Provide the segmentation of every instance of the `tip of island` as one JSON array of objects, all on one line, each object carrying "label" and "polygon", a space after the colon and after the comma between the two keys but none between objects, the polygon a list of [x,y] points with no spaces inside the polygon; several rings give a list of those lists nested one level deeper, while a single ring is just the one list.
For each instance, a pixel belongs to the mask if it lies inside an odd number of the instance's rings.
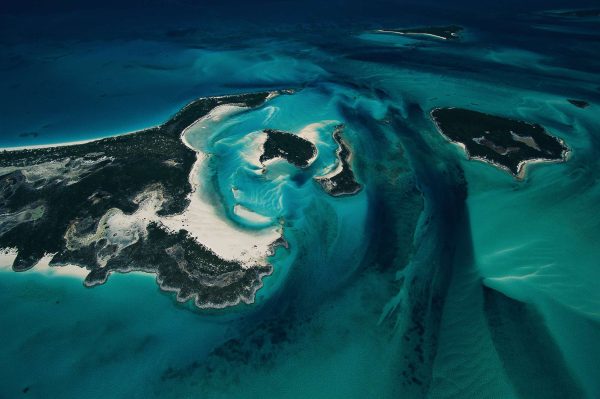
[{"label": "tip of island", "polygon": [[455,25],[451,25],[449,26],[437,26],[421,27],[398,29],[379,29],[374,32],[378,33],[411,36],[418,38],[431,38],[441,40],[457,40],[460,38],[460,34],[464,29],[463,27]]},{"label": "tip of island", "polygon": [[567,101],[571,104],[579,108],[584,109],[588,107],[589,107],[590,104],[586,101],[585,100],[573,99],[568,99]]}]

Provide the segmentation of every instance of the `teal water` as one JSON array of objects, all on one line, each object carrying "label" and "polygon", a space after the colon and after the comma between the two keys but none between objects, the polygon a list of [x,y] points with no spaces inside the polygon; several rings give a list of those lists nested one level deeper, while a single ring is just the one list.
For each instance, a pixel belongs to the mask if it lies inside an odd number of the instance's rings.
[{"label": "teal water", "polygon": [[[161,123],[194,97],[270,89],[298,88],[294,94],[278,96],[260,107],[226,116],[205,132],[190,132],[189,143],[211,155],[211,162],[196,175],[221,217],[250,232],[282,223],[289,249],[281,248],[269,259],[275,268],[257,294],[255,303],[217,311],[199,311],[160,291],[151,277],[138,274],[115,275],[108,284],[88,290],[74,277],[0,271],[0,360],[0,397],[79,398],[119,397],[148,398],[394,398],[600,398],[596,368],[600,357],[599,268],[600,202],[598,52],[597,21],[554,20],[532,12],[550,5],[513,3],[484,10],[475,4],[435,5],[363,5],[309,15],[264,6],[261,24],[249,24],[245,5],[227,18],[185,5],[162,16],[149,6],[145,23],[114,23],[110,33],[93,24],[80,40],[73,40],[74,19],[60,12],[37,16],[29,34],[24,31],[21,11],[3,14],[7,35],[3,42],[0,146],[52,143],[102,137]],[[429,109],[448,106],[464,107],[539,123],[573,150],[567,163],[531,165],[523,182],[483,162],[467,161],[462,150],[441,138],[428,117]],[[256,163],[256,145],[264,128],[316,134],[319,157],[304,171],[282,162],[271,164],[264,175]],[[330,132],[338,122],[346,125],[345,136],[354,151],[353,167],[364,188],[357,196],[330,198],[312,179],[333,167],[336,147]],[[379,27],[443,23],[463,24],[467,30],[461,42],[422,41],[371,32]],[[238,204],[262,216],[254,221],[235,213]],[[565,99],[584,98],[591,106],[579,110]],[[49,35],[45,40],[32,40],[37,31]],[[89,22],[96,11],[87,11],[80,17]]]}]

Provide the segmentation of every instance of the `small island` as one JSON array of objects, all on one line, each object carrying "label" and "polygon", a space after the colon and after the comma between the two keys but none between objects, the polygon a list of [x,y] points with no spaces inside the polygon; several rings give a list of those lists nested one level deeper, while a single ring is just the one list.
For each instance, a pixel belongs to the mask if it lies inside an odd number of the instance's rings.
[{"label": "small island", "polygon": [[562,10],[546,11],[545,14],[551,16],[557,17],[572,18],[589,18],[600,17],[600,8],[593,8],[591,9],[584,9],[566,10]]},{"label": "small island", "polygon": [[452,142],[457,143],[463,147],[469,159],[476,159],[484,161],[506,170],[519,179],[524,178],[526,165],[535,162],[555,162],[567,160],[568,148],[561,140],[548,134],[542,126],[525,122],[466,109],[456,108],[438,108],[431,111],[431,116],[441,134]]},{"label": "small island", "polygon": [[317,156],[317,150],[313,143],[295,134],[273,129],[267,129],[263,131],[268,136],[263,146],[263,152],[258,160],[264,165],[267,161],[279,158],[283,159],[292,164],[300,168],[307,168]]},{"label": "small island", "polygon": [[174,227],[163,222],[184,212],[189,207],[192,188],[189,178],[198,154],[183,142],[182,134],[186,128],[219,106],[229,104],[257,107],[276,95],[289,92],[282,91],[204,98],[193,101],[162,125],[133,133],[80,144],[31,149],[0,151],[0,249],[16,254],[12,267],[16,271],[24,271],[33,267],[44,257],[50,257],[50,267],[74,265],[86,272],[84,285],[90,287],[105,283],[111,274],[138,271],[155,274],[157,282],[163,290],[176,292],[178,302],[191,300],[199,308],[219,308],[253,301],[256,290],[262,285],[262,277],[271,273],[273,266],[261,260],[246,262],[223,258],[194,238],[184,221]]},{"label": "small island", "polygon": [[575,99],[568,99],[567,101],[573,105],[579,108],[585,109],[585,108],[589,107],[590,104],[587,101]]},{"label": "small island", "polygon": [[380,29],[375,31],[379,33],[395,34],[428,38],[432,38],[442,40],[457,40],[461,37],[459,35],[463,28],[455,25],[450,26],[428,27],[422,27],[403,29]]},{"label": "small island", "polygon": [[327,193],[333,196],[339,196],[352,195],[358,193],[362,187],[356,180],[354,173],[350,165],[352,154],[348,146],[341,136],[345,125],[339,125],[334,128],[333,137],[339,146],[336,152],[337,158],[337,166],[332,172],[326,175],[317,177],[315,179]]}]

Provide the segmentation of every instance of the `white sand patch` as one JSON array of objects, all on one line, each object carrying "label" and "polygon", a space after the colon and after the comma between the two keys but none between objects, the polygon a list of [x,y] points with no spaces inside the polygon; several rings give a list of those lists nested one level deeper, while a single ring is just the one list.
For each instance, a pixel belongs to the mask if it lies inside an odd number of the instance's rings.
[{"label": "white sand patch", "polygon": [[207,136],[223,118],[230,116],[248,108],[238,106],[224,105],[215,108],[209,114],[195,122],[182,133],[182,140],[190,148],[197,152],[197,158],[189,177],[189,181],[192,186],[192,191],[189,196],[190,204],[182,214],[161,218],[160,222],[166,227],[174,231],[186,229],[195,240],[209,248],[219,256],[224,259],[241,262],[243,265],[250,266],[257,263],[266,264],[266,258],[270,253],[270,245],[282,235],[281,226],[274,226],[256,231],[245,230],[225,218],[222,213],[201,194],[213,189],[200,180],[200,172],[205,165],[208,155],[196,148],[191,144],[201,141],[194,135]]},{"label": "white sand patch", "polygon": [[323,134],[330,135],[331,126],[337,125],[341,122],[333,120],[324,120],[324,121],[313,123],[306,126],[298,132],[298,136],[310,142],[314,145],[316,150],[312,158],[308,162],[309,166],[317,159],[319,152],[319,146],[325,144],[323,138]]},{"label": "white sand patch", "polygon": [[511,135],[513,139],[514,140],[523,143],[531,148],[532,148],[538,151],[542,151],[533,137],[529,136],[521,136],[516,133],[512,131],[511,130]]},{"label": "white sand patch", "polygon": [[[50,266],[50,263],[55,254],[46,254],[33,268],[27,271],[27,273],[33,272],[43,274],[49,277],[60,276],[74,277],[80,280],[84,280],[90,271],[86,269],[72,264]],[[18,252],[17,249],[7,248],[5,249],[0,249],[0,271],[7,271],[12,272],[12,265],[17,256]],[[154,278],[152,274],[141,272],[130,272],[138,275],[151,276]]]},{"label": "white sand patch", "polygon": [[335,164],[329,166],[328,171],[325,171],[325,174],[317,176],[315,176],[316,181],[317,180],[325,180],[330,179],[334,177],[343,171],[343,166],[342,162],[338,159],[337,158]]},{"label": "white sand patch", "polygon": [[[342,151],[342,144],[335,140],[335,134],[336,132],[335,129],[332,135],[337,146],[336,153],[336,157],[334,163],[330,165],[323,170],[322,174],[315,176],[315,179],[330,188],[331,182],[325,181],[334,177],[339,174],[343,171],[343,163],[341,159],[340,155]],[[350,163],[352,158],[352,153],[351,151],[346,162]]]},{"label": "white sand patch", "polygon": [[12,270],[12,266],[14,261],[16,258],[18,253],[16,249],[12,248],[3,248],[5,249],[0,249],[0,270],[4,271],[7,270]]},{"label": "white sand patch", "polygon": [[[267,96],[265,100],[265,102],[267,102],[272,99],[280,95],[280,93],[276,91],[271,91]],[[283,90],[283,92],[286,92],[287,94],[291,94],[295,91],[293,90]]]},{"label": "white sand patch", "polygon": [[249,164],[253,166],[258,170],[262,170],[263,166],[260,161],[260,157],[263,152],[264,143],[266,142],[267,138],[267,134],[261,131],[250,133],[243,138],[241,142],[244,146],[244,149],[241,154],[242,158]]},{"label": "white sand patch", "polygon": [[206,154],[198,153],[197,160],[190,175],[190,180],[193,190],[189,197],[190,203],[184,212],[178,215],[161,218],[160,222],[169,229],[176,231],[186,229],[195,240],[209,248],[222,258],[228,260],[239,261],[243,264],[249,266],[256,263],[265,264],[270,248],[271,243],[278,239],[282,233],[280,227],[271,227],[256,231],[246,231],[221,216],[215,206],[207,201],[201,194],[204,190],[208,190],[199,179],[199,173],[207,158]]},{"label": "white sand patch", "polygon": [[89,270],[74,265],[70,265],[50,266],[49,264],[55,254],[47,254],[33,267],[32,271],[33,271],[45,274],[49,276],[65,276],[76,277],[83,280],[89,274]]},{"label": "white sand patch", "polygon": [[243,205],[238,204],[234,206],[234,214],[250,222],[254,223],[258,223],[262,224],[271,222],[271,218],[268,217],[255,212],[243,206]]},{"label": "white sand patch", "polygon": [[327,120],[318,122],[307,125],[298,132],[298,136],[310,142],[316,146],[319,144],[323,143],[322,139],[322,135],[326,127],[333,124],[338,124],[339,122],[331,120]]},{"label": "white sand patch", "polygon": [[139,206],[135,213],[129,215],[117,208],[110,208],[99,221],[95,232],[81,236],[77,234],[77,223],[71,224],[65,233],[66,249],[75,250],[101,241],[105,242],[102,247],[97,253],[97,263],[104,268],[110,259],[117,256],[125,248],[139,241],[139,239],[146,236],[148,224],[152,222],[159,222],[160,218],[157,213],[164,201],[163,193],[160,185],[149,188],[137,196],[134,200]]},{"label": "white sand patch", "polygon": [[[81,279],[85,278],[89,272],[88,270],[72,265],[51,267],[49,264],[54,254],[47,254],[29,271],[33,271],[45,274],[51,276],[68,276],[77,277]],[[18,252],[15,248],[11,248],[0,249],[0,271],[12,271],[12,265],[17,256]]]},{"label": "white sand patch", "polygon": [[228,104],[224,104],[213,108],[209,113],[192,124],[183,130],[181,137],[182,142],[189,148],[198,153],[200,152],[197,147],[197,145],[207,138],[208,138],[215,126],[214,125],[222,121],[225,117],[230,117],[240,112],[247,110],[248,108],[243,106]]},{"label": "white sand patch", "polygon": [[279,186],[286,183],[290,176],[295,174],[298,170],[297,167],[281,157],[276,157],[268,160],[263,163],[264,171],[263,176],[270,181],[278,184]]},{"label": "white sand patch", "polygon": [[269,107],[265,107],[264,111],[267,114],[264,120],[263,121],[263,125],[265,125],[271,121],[275,115],[279,112],[280,108],[279,107],[271,106],[267,106]]}]

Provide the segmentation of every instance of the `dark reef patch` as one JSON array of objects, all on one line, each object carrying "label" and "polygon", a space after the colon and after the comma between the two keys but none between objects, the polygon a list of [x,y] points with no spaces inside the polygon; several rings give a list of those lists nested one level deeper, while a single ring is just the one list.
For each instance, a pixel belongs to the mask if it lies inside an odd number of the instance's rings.
[{"label": "dark reef patch", "polygon": [[575,99],[568,99],[567,101],[573,105],[579,108],[585,109],[585,108],[589,107],[590,104],[587,101]]},{"label": "dark reef patch", "polygon": [[316,147],[310,142],[294,134],[278,130],[268,129],[263,131],[267,134],[267,139],[263,146],[263,152],[260,157],[260,162],[263,163],[269,160],[277,158],[281,158],[298,167],[303,168],[308,167],[316,154]]},{"label": "dark reef patch", "polygon": [[352,154],[350,149],[342,137],[342,132],[345,125],[339,125],[334,128],[333,137],[338,145],[337,155],[338,169],[335,173],[329,176],[317,177],[316,180],[323,188],[327,193],[333,196],[339,196],[352,195],[358,193],[362,187],[356,180],[354,173],[350,164]]},{"label": "dark reef patch", "polygon": [[486,161],[509,171],[515,176],[521,179],[524,175],[525,165],[532,161],[557,161],[566,160],[568,149],[562,141],[548,134],[542,126],[525,122],[465,109],[455,108],[438,108],[431,111],[431,116],[441,133],[450,140],[461,144],[465,146],[468,157]]},{"label": "dark reef patch", "polygon": [[165,382],[170,381],[180,382],[192,378],[196,380],[228,380],[234,377],[235,373],[228,369],[233,365],[240,367],[258,369],[270,369],[274,367],[289,344],[298,340],[302,335],[302,331],[299,327],[305,324],[308,320],[299,320],[289,317],[281,319],[270,319],[262,322],[242,336],[229,339],[217,347],[204,359],[199,359],[180,367],[166,367],[161,376],[161,381]]},{"label": "dark reef patch", "polygon": [[549,332],[542,317],[533,307],[508,297],[497,291],[490,288],[484,287],[484,308],[493,341],[497,352],[505,366],[506,371],[520,397],[569,398],[578,398],[585,397],[568,367],[559,348]]},{"label": "dark reef patch", "polygon": [[197,29],[193,28],[179,28],[175,29],[167,30],[165,33],[166,36],[172,38],[181,38],[190,36],[197,32]]},{"label": "dark reef patch", "polygon": [[246,265],[224,260],[191,238],[185,230],[168,231],[158,224],[152,223],[121,241],[120,231],[110,231],[106,225],[107,215],[130,215],[138,210],[145,199],[154,199],[159,217],[181,213],[189,203],[188,195],[192,190],[188,178],[197,154],[184,145],[180,137],[184,129],[219,105],[231,103],[254,107],[262,104],[270,94],[266,92],[199,99],[189,104],[164,124],[137,132],[78,145],[0,152],[0,244],[0,248],[14,248],[19,252],[12,266],[16,272],[32,268],[45,254],[55,254],[49,265],[57,267],[66,264],[73,264],[90,270],[84,285],[91,286],[104,283],[112,272],[144,271],[157,274],[157,281],[164,290],[177,291],[178,301],[193,299],[198,307],[221,307],[241,302],[251,302],[263,276],[271,272],[270,265]]},{"label": "dark reef patch", "polygon": [[25,138],[26,137],[31,137],[36,138],[40,135],[39,134],[38,132],[23,132],[19,134],[19,137]]}]

